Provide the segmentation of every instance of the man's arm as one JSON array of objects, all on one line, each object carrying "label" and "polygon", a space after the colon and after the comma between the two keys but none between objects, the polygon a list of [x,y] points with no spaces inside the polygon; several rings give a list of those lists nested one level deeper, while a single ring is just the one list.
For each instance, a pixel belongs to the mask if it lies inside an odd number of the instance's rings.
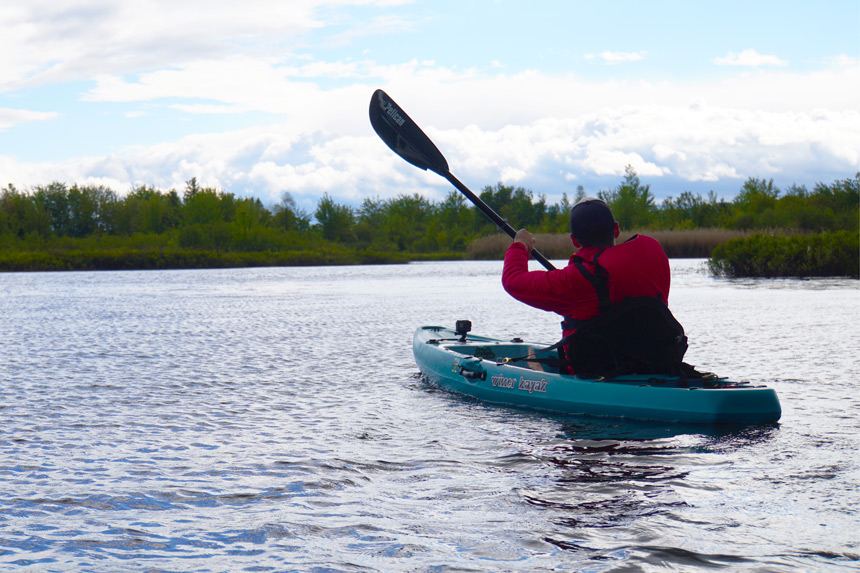
[{"label": "man's arm", "polygon": [[538,270],[534,271],[528,270],[530,248],[534,248],[534,237],[527,231],[521,230],[516,233],[514,241],[506,251],[502,276],[502,283],[505,290],[514,298],[528,305],[544,310],[564,314],[571,309],[572,299],[571,287],[567,282],[564,269],[549,271]]}]

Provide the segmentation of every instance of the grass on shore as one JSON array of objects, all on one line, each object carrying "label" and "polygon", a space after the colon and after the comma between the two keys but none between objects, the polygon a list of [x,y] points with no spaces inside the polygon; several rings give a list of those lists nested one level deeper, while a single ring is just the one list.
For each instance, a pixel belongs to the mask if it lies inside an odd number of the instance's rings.
[{"label": "grass on shore", "polygon": [[0,251],[0,271],[15,272],[38,271],[136,270],[192,269],[285,266],[309,266],[406,263],[410,258],[400,253],[381,253],[370,251],[352,251],[329,249],[273,252],[230,253],[202,250],[117,248],[97,250]]},{"label": "grass on shore", "polygon": [[[679,231],[648,231],[642,232],[658,240],[669,258],[708,258],[717,246],[731,239],[749,236],[749,232],[720,229],[695,229]],[[512,241],[508,236],[501,233],[478,239],[471,244],[468,251],[468,258],[487,260],[500,259]],[[536,234],[536,248],[549,259],[568,259],[574,250],[569,234]],[[618,240],[619,244],[637,233],[631,232],[622,232]]]}]

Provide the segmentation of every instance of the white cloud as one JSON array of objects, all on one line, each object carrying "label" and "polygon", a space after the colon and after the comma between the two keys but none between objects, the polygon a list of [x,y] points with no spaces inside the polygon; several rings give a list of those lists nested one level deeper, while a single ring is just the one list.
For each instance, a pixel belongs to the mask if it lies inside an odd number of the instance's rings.
[{"label": "white cloud", "polygon": [[825,60],[825,63],[838,68],[856,68],[860,62],[860,58],[844,54],[840,54],[835,56],[830,57]]},{"label": "white cloud", "polygon": [[759,54],[755,49],[746,49],[739,53],[729,52],[725,57],[716,57],[713,61],[716,65],[723,66],[758,67],[783,67],[787,66],[787,62],[774,55]]},{"label": "white cloud", "polygon": [[18,124],[35,121],[43,121],[52,119],[58,116],[58,113],[50,112],[42,112],[26,110],[5,108],[0,108],[0,131],[4,131]]},{"label": "white cloud", "polygon": [[[238,54],[257,56],[265,52],[286,56],[302,48],[302,41],[307,34],[324,26],[320,13],[320,8],[368,4],[385,6],[399,3],[382,0],[293,0],[286,2],[274,2],[270,0],[244,0],[241,5],[229,0],[137,0],[133,2],[119,2],[112,0],[28,0],[27,2],[5,3],[0,7],[0,69],[4,72],[0,81],[0,91],[59,82],[87,80],[97,75],[113,74],[120,75],[167,67],[181,67],[186,63],[203,59],[216,60]],[[396,26],[398,22],[387,22],[383,17],[370,32],[380,33],[385,25]]]},{"label": "white cloud", "polygon": [[243,109],[232,106],[223,105],[201,104],[174,104],[169,106],[170,108],[193,114],[205,114],[210,115],[227,114],[231,114],[244,111]]},{"label": "white cloud", "polygon": [[680,161],[686,161],[687,156],[684,152],[676,150],[669,146],[659,143],[653,146],[652,150],[656,159],[660,161],[665,161],[674,158]]},{"label": "white cloud", "polygon": [[[629,163],[660,197],[667,185],[688,187],[697,182],[732,181],[732,196],[746,177],[778,177],[784,173],[795,173],[807,178],[787,181],[810,185],[822,179],[822,172],[850,178],[860,164],[860,111],[836,111],[809,113],[753,111],[705,106],[683,108],[651,105],[599,110],[568,119],[541,119],[522,125],[488,129],[472,126],[462,129],[425,129],[447,158],[453,173],[474,190],[500,181],[530,188],[556,201],[563,190],[573,195],[576,185],[583,184],[590,193],[617,184]],[[421,193],[438,201],[453,188],[442,178],[404,163],[366,128],[362,136],[315,132],[295,135],[288,123],[221,134],[190,136],[179,141],[141,148],[102,158],[81,158],[55,164],[28,164],[0,158],[0,169],[11,183],[32,185],[56,180],[107,184],[121,193],[142,182],[162,189],[181,188],[190,177],[241,195],[255,195],[267,202],[277,201],[283,191],[290,191],[304,209],[313,209],[323,191],[340,201],[357,204],[366,196],[390,197],[402,193]]]},{"label": "white cloud", "polygon": [[388,14],[383,16],[377,17],[353,27],[345,32],[331,36],[327,40],[326,44],[329,46],[340,46],[352,44],[355,40],[363,37],[389,33],[401,33],[414,31],[414,23],[401,17],[392,14]]},{"label": "white cloud", "polygon": [[599,59],[608,64],[614,64],[639,61],[643,60],[647,54],[647,51],[629,52],[621,52],[605,51],[598,54],[590,53],[584,55],[585,60],[592,60]]}]

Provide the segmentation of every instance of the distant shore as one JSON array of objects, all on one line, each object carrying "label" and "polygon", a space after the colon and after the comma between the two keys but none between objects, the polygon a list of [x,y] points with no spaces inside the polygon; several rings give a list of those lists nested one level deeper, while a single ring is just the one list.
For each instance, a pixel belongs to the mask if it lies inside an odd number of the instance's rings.
[{"label": "distant shore", "polygon": [[[225,268],[231,267],[390,264],[424,260],[500,260],[511,240],[455,189],[443,201],[433,201],[415,192],[390,198],[365,198],[359,206],[342,204],[323,193],[313,214],[299,207],[287,191],[279,203],[266,207],[260,200],[201,185],[193,176],[182,190],[161,190],[144,184],[124,194],[103,186],[56,182],[21,190],[10,184],[0,190],[0,271],[32,271]],[[780,190],[771,180],[748,178],[732,201],[721,200],[712,191],[706,196],[685,191],[658,204],[650,189],[629,165],[620,186],[596,192],[610,207],[622,230],[638,230],[657,239],[670,258],[710,258],[718,246],[746,240],[755,232],[770,236],[808,236],[845,231],[857,235],[860,203],[860,174],[808,188],[796,185]],[[571,205],[588,195],[581,186],[572,201],[565,192],[555,205],[533,190],[500,184],[484,187],[478,198],[504,219],[535,234],[540,252],[553,259],[567,259],[573,249],[568,233]],[[808,244],[812,257],[800,257],[795,240],[765,246],[757,239],[744,248],[734,246],[724,255],[739,262],[711,268],[720,274],[761,273],[765,276],[805,276],[818,272],[854,273],[850,260],[857,251],[857,240],[829,239]],[[780,259],[778,266],[763,260],[753,265],[743,264],[751,247],[762,257]]]},{"label": "distant shore", "polygon": [[80,250],[18,251],[8,252],[0,251],[0,271],[9,272],[130,270],[161,270],[262,267],[323,266],[336,265],[393,264],[409,262],[409,258],[399,253],[351,252],[332,250],[234,253],[200,250],[162,249],[141,249],[121,248],[117,249],[88,251]]},{"label": "distant shore", "polygon": [[[445,252],[422,254],[332,248],[290,251],[226,252],[199,249],[128,247],[98,249],[52,248],[41,250],[0,249],[0,272],[17,272],[191,269],[396,264],[428,260],[501,260],[511,240],[507,235],[498,234],[474,240],[465,253]],[[697,229],[682,231],[643,231],[659,241],[670,258],[708,258],[711,270],[716,276],[737,277],[784,277],[843,276],[859,278],[860,243],[858,233],[845,231],[812,235],[768,235],[718,229]],[[567,259],[574,249],[567,234],[537,234],[537,247],[550,259]],[[625,233],[618,239],[624,241],[634,233]]]}]

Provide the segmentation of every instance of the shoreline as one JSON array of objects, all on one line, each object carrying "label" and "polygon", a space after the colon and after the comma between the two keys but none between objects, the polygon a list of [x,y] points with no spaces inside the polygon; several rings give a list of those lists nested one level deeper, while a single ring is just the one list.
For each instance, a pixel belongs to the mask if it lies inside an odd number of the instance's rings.
[{"label": "shoreline", "polygon": [[[235,252],[156,247],[149,248],[73,249],[52,248],[39,250],[0,249],[0,272],[41,272],[177,270],[278,267],[384,265],[426,261],[463,261],[502,260],[510,239],[505,235],[495,235],[474,241],[467,252],[411,253],[329,248],[285,251]],[[860,244],[857,233],[842,232],[813,235],[794,235],[756,234],[704,229],[678,232],[657,231],[645,232],[661,241],[669,259],[707,259],[713,275],[719,277],[779,278],[834,277],[860,278],[857,261]],[[572,251],[566,246],[568,235],[541,235],[538,246],[549,259],[566,260]],[[676,241],[666,240],[674,233]]]}]

